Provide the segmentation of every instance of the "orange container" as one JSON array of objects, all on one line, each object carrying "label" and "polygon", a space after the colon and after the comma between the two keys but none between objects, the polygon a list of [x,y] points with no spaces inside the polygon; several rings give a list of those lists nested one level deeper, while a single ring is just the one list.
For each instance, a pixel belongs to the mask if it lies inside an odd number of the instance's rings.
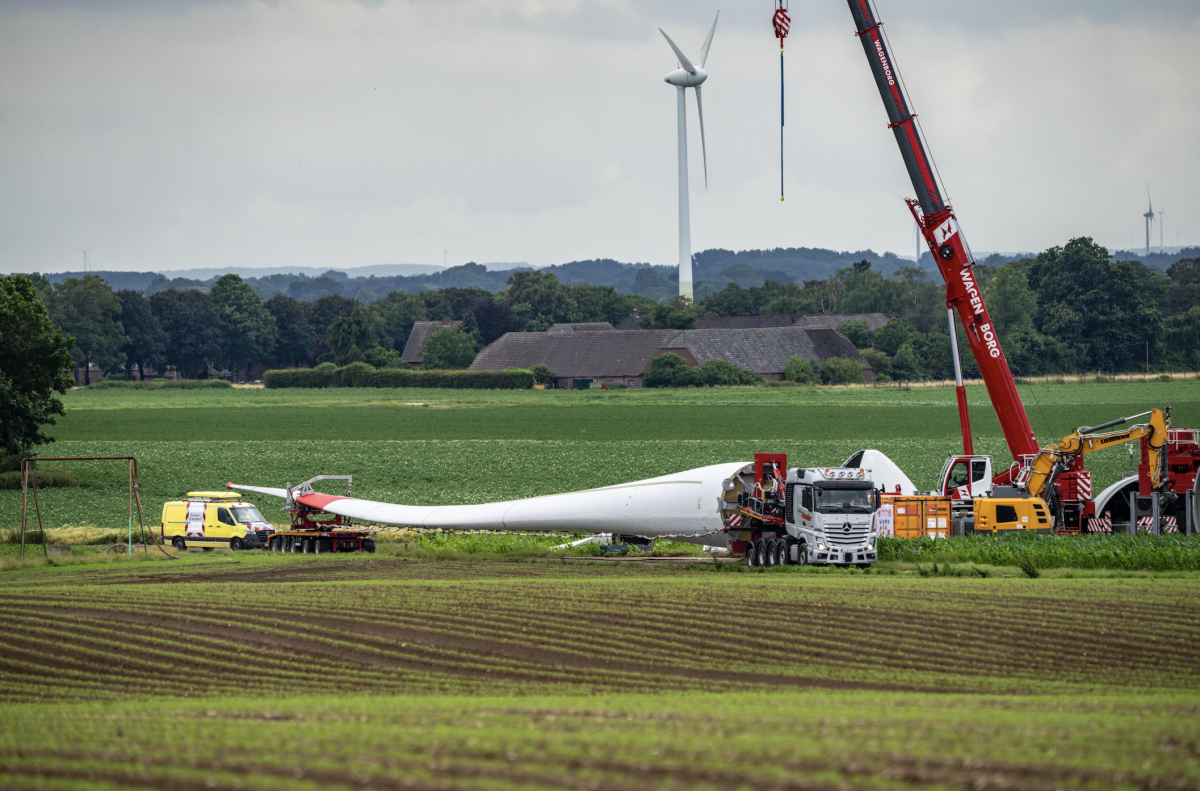
[{"label": "orange container", "polygon": [[951,536],[951,498],[942,496],[908,496],[883,494],[881,498],[881,507],[891,506],[892,512],[893,535],[897,538],[908,538],[931,537],[943,538]]}]

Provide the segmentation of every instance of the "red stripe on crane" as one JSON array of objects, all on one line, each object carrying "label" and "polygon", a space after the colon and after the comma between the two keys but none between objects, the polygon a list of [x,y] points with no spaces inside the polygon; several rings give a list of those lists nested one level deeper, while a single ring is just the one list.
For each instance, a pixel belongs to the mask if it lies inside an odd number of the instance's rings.
[{"label": "red stripe on crane", "polygon": [[343,496],[337,496],[318,493],[313,493],[296,498],[296,501],[304,505],[312,508],[323,509],[334,502],[349,499],[354,499]]}]

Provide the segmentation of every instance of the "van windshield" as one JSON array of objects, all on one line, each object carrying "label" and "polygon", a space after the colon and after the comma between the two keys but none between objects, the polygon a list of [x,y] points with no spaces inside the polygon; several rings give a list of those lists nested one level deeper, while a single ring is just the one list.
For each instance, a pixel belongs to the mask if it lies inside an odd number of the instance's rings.
[{"label": "van windshield", "polygon": [[266,521],[256,507],[251,505],[241,505],[232,507],[232,511],[237,522],[239,523],[262,522]]},{"label": "van windshield", "polygon": [[815,488],[817,510],[823,513],[869,513],[875,511],[875,492],[871,489],[825,489],[819,487]]}]

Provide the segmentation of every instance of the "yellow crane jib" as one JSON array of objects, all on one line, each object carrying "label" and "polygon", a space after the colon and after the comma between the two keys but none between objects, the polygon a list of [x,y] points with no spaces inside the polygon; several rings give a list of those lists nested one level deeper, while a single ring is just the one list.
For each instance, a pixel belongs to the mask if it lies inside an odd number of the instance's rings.
[{"label": "yellow crane jib", "polygon": [[[1025,484],[1027,491],[1036,496],[1043,496],[1052,485],[1057,475],[1065,469],[1070,459],[1115,445],[1148,437],[1149,464],[1151,471],[1151,481],[1154,489],[1160,489],[1166,479],[1165,450],[1170,422],[1170,406],[1163,410],[1153,409],[1147,412],[1094,426],[1079,428],[1060,442],[1045,446],[1031,462]],[[1120,425],[1147,416],[1151,417],[1149,421],[1117,432],[1097,433],[1105,429]]]}]

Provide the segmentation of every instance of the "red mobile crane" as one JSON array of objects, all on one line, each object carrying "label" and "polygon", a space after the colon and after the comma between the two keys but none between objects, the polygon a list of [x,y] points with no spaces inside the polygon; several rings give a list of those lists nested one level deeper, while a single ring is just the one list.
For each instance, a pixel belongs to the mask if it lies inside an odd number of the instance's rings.
[{"label": "red mobile crane", "polygon": [[[870,0],[847,0],[879,91],[917,197],[906,200],[947,286],[946,297],[956,369],[957,397],[964,444],[964,469],[974,476],[973,454],[966,397],[959,370],[953,316],[957,311],[1015,464],[992,479],[993,485],[1011,484],[1023,468],[1027,468],[1040,449],[1023,406],[973,270],[974,259],[958,225],[952,206],[946,202],[933,164],[926,151],[918,125]],[[1090,473],[1082,469],[1082,456],[1076,456],[1057,478],[1050,498],[1061,528],[1078,532],[1087,517],[1095,515]],[[1198,432],[1175,430],[1167,451],[1181,457],[1170,468],[1170,484],[1200,489]],[[1159,516],[1158,494],[1150,494],[1144,448],[1139,494],[1153,496],[1153,516]],[[1143,510],[1150,512],[1133,498],[1129,504],[1131,525]],[[1188,502],[1200,496],[1199,491],[1187,495]],[[947,479],[954,462],[953,457],[945,470]],[[1193,506],[1187,509],[1189,526],[1191,519]]]}]

